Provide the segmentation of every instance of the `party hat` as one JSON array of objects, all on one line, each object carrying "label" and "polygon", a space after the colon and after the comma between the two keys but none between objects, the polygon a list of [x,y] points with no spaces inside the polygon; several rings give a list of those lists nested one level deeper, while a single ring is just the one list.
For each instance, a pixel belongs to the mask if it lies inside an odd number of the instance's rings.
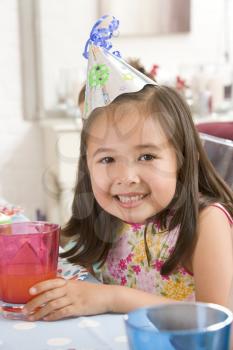
[{"label": "party hat", "polygon": [[84,57],[88,59],[87,78],[86,82],[85,101],[85,105],[83,118],[87,119],[90,114],[95,108],[105,106],[112,102],[116,97],[124,93],[136,92],[141,90],[146,84],[150,84],[157,85],[155,81],[151,79],[134,68],[121,58],[119,51],[110,52],[112,45],[110,41],[109,41],[117,30],[120,22],[114,17],[110,16],[103,16],[97,21],[93,27],[85,47]]}]

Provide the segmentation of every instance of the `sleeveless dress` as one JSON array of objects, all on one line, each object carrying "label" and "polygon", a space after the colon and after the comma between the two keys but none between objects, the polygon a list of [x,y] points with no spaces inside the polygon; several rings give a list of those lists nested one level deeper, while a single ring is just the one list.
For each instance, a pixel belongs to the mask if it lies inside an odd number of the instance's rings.
[{"label": "sleeveless dress", "polygon": [[[195,301],[195,290],[193,274],[188,271],[182,266],[178,266],[176,270],[168,275],[160,275],[160,269],[169,256],[174,248],[179,234],[179,227],[169,232],[160,230],[159,226],[155,221],[148,224],[146,239],[151,257],[150,266],[148,264],[144,242],[144,234],[145,224],[137,224],[123,223],[121,229],[117,233],[116,238],[104,264],[99,270],[95,270],[97,278],[104,283],[109,284],[114,284],[131,287],[161,296],[176,300],[180,300]],[[228,217],[231,224],[233,223],[232,219],[224,207],[217,203],[213,205],[223,210]]]}]

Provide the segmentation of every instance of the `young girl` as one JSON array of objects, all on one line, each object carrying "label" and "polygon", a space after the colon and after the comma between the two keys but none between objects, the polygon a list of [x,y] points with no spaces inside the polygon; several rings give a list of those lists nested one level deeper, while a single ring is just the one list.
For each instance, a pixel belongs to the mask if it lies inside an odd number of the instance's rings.
[{"label": "young girl", "polygon": [[65,317],[96,314],[110,312],[125,313],[137,307],[186,300],[194,300],[228,305],[233,272],[232,234],[233,200],[232,192],[217,174],[208,159],[195,128],[189,108],[180,95],[172,89],[164,86],[146,85],[141,91],[119,95],[112,103],[104,107],[94,109],[83,125],[77,183],[73,204],[73,214],[62,233],[76,242],[75,246],[63,255],[72,261],[94,270],[104,284],[93,284],[83,281],[56,279],[39,283],[29,290],[34,297],[25,307],[25,314],[37,310],[29,319],[57,320]]}]

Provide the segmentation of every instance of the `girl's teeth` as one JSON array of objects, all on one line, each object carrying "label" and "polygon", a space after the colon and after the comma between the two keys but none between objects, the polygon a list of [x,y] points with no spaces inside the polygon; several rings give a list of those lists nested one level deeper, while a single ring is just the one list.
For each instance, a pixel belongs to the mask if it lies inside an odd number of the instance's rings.
[{"label": "girl's teeth", "polygon": [[145,196],[143,195],[139,195],[135,196],[118,196],[119,200],[123,203],[135,202],[140,200]]}]

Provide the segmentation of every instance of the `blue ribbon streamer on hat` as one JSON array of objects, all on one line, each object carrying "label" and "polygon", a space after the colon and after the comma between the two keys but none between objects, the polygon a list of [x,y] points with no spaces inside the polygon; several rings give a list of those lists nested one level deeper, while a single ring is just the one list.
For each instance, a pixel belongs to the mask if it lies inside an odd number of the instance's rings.
[{"label": "blue ribbon streamer on hat", "polygon": [[[109,25],[106,27],[99,27],[100,25],[109,15],[105,15],[96,21],[91,31],[90,36],[86,43],[83,55],[87,60],[88,58],[89,45],[93,44],[96,46],[102,47],[106,50],[110,51],[112,48],[112,44],[109,40],[112,38],[113,34],[118,28],[119,24],[119,20],[117,20],[114,16],[110,16],[113,18]],[[121,58],[121,55],[119,51],[114,51],[111,53],[117,57]]]}]

